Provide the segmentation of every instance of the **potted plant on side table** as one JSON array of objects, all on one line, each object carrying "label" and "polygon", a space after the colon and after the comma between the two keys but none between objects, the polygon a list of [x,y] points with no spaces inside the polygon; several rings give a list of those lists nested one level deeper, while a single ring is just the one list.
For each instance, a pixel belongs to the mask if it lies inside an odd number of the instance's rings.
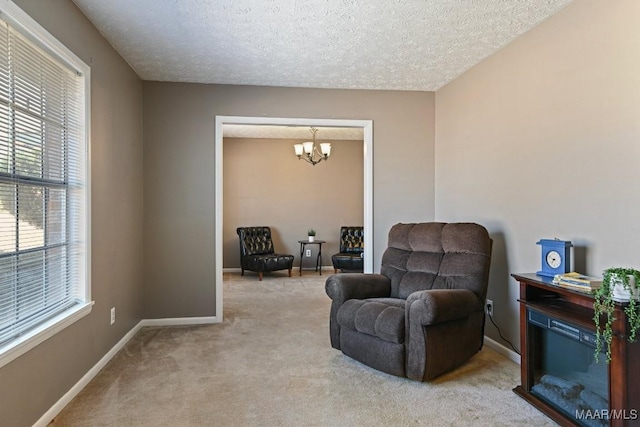
[{"label": "potted plant on side table", "polygon": [[308,241],[310,242],[314,242],[316,233],[317,232],[313,229],[309,229],[308,232]]},{"label": "potted plant on side table", "polygon": [[598,361],[599,355],[604,347],[606,351],[606,363],[611,362],[611,343],[613,335],[612,327],[614,319],[615,302],[628,302],[624,309],[629,325],[629,334],[628,338],[630,342],[636,341],[637,332],[640,328],[640,302],[638,302],[638,286],[640,286],[640,271],[632,268],[625,268],[617,267],[604,270],[602,283],[600,288],[594,290],[594,320],[596,328],[596,337],[595,360]]}]

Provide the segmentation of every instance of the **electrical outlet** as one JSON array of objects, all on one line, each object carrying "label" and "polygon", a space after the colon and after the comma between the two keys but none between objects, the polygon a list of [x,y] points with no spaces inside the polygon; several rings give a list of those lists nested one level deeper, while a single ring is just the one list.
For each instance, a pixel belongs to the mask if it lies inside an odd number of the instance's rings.
[{"label": "electrical outlet", "polygon": [[110,316],[111,314],[111,319],[110,321],[112,326],[115,323],[116,317],[115,307],[112,307],[111,309]]},{"label": "electrical outlet", "polygon": [[311,249],[306,249],[306,251],[305,256],[307,257],[311,257]]},{"label": "electrical outlet", "polygon": [[492,317],[493,315],[494,305],[492,300],[487,299],[486,302],[486,313],[490,316]]}]

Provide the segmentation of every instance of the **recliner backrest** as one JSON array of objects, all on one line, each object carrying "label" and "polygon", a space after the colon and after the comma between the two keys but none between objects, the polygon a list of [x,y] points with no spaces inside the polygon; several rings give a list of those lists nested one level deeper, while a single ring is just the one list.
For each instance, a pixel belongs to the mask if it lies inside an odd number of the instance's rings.
[{"label": "recliner backrest", "polygon": [[396,224],[390,229],[388,247],[382,257],[381,273],[391,279],[391,297],[406,299],[414,291],[433,289],[470,289],[483,301],[486,296],[486,285],[491,253],[491,240],[486,229],[480,225],[472,223],[450,223],[430,222],[431,223]]},{"label": "recliner backrest", "polygon": [[241,256],[268,254],[274,253],[274,247],[271,235],[270,227],[264,226],[259,226],[257,227],[238,227],[236,231],[239,237]]},{"label": "recliner backrest", "polygon": [[358,254],[364,252],[364,236],[363,227],[359,226],[342,226],[340,232],[340,253],[356,253]]}]

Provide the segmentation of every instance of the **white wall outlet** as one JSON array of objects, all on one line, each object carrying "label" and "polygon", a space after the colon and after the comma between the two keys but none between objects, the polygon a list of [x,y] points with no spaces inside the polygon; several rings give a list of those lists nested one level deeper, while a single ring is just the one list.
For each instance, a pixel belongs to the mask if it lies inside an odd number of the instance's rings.
[{"label": "white wall outlet", "polygon": [[486,301],[486,314],[492,317],[493,315],[494,305],[492,300],[488,299]]},{"label": "white wall outlet", "polygon": [[113,325],[115,323],[116,317],[115,307],[112,307],[110,313],[111,318],[110,319],[110,324]]},{"label": "white wall outlet", "polygon": [[307,257],[311,257],[311,249],[306,249],[306,251],[305,256]]}]

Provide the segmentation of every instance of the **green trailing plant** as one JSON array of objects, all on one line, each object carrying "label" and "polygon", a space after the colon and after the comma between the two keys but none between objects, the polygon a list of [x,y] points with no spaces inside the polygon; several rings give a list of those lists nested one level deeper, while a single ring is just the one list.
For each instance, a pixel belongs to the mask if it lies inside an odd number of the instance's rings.
[{"label": "green trailing plant", "polygon": [[621,281],[624,288],[630,291],[631,297],[624,309],[629,325],[629,333],[628,340],[633,343],[637,338],[637,333],[640,328],[640,305],[633,295],[634,293],[631,287],[629,277],[634,276],[636,286],[640,286],[640,271],[632,268],[625,268],[617,267],[604,270],[603,275],[603,280],[600,288],[593,291],[594,299],[594,314],[593,318],[596,328],[596,337],[595,360],[598,361],[600,352],[606,347],[606,363],[611,362],[611,343],[613,336],[612,325],[615,320],[615,301],[613,298],[613,289],[616,283]]},{"label": "green trailing plant", "polygon": [[308,232],[308,236],[314,236],[316,235],[316,231],[313,229],[309,229]]}]

